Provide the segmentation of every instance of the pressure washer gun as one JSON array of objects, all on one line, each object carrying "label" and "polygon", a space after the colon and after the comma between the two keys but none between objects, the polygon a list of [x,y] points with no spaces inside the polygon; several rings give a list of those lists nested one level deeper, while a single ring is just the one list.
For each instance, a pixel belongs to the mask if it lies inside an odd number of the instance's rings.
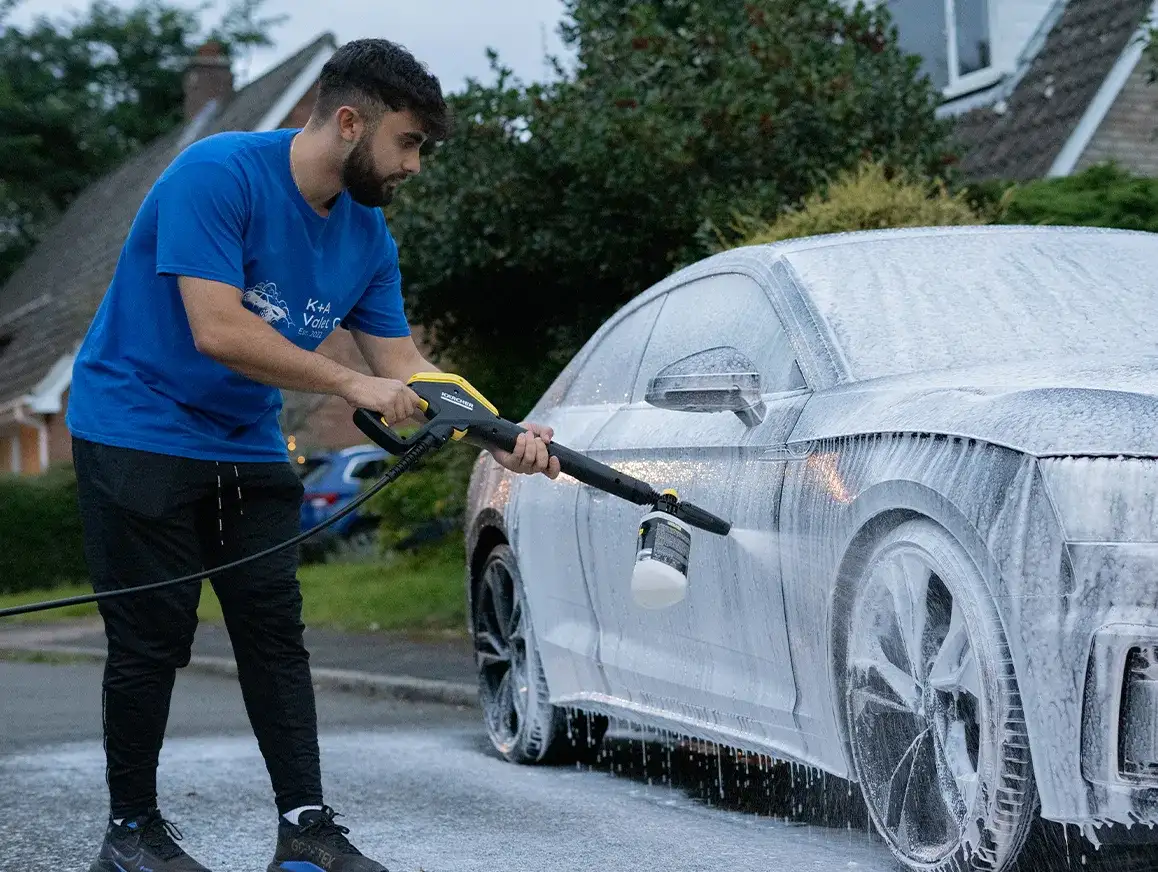
[{"label": "pressure washer gun", "polygon": [[[652,508],[640,524],[638,553],[631,586],[638,603],[651,608],[665,607],[684,598],[691,539],[689,525],[724,537],[730,533],[730,523],[693,504],[681,501],[674,490],[659,492],[648,484],[553,441],[547,444],[548,454],[559,459],[561,472],[582,483],[632,503]],[[400,436],[379,413],[359,408],[354,414],[354,422],[365,435],[391,453],[410,460],[418,454],[443,445],[448,441],[461,441],[481,449],[512,451],[525,428],[502,418],[496,408],[475,388],[459,376],[441,373],[418,373],[409,380],[408,385],[418,396],[426,421],[412,436]]]},{"label": "pressure washer gun", "polygon": [[[0,609],[1,618],[129,596],[175,586],[194,584],[293,547],[341,520],[414,467],[425,454],[441,447],[448,441],[463,441],[483,449],[513,450],[524,428],[501,418],[494,406],[461,377],[439,373],[420,373],[410,378],[409,385],[419,397],[426,422],[410,437],[398,435],[379,414],[363,409],[355,410],[354,421],[364,434],[399,458],[375,484],[319,524],[276,545],[219,566],[170,579]],[[550,455],[559,459],[561,471],[579,481],[633,503],[653,507],[640,524],[638,555],[632,577],[632,589],[637,602],[648,608],[661,608],[681,600],[686,592],[688,561],[691,541],[689,525],[721,535],[730,533],[730,524],[694,505],[680,501],[675,491],[656,492],[650,485],[595,461],[552,441],[547,447]]]}]

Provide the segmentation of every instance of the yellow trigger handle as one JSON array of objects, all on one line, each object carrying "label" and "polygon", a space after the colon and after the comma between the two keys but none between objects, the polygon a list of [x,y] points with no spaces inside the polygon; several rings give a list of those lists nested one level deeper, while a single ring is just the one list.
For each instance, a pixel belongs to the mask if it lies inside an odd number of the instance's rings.
[{"label": "yellow trigger handle", "polygon": [[[425,399],[419,398],[418,405],[422,412],[427,412],[429,408],[429,403]],[[380,419],[383,425],[390,427],[389,423],[384,416],[380,416]]]},{"label": "yellow trigger handle", "polygon": [[[432,372],[422,372],[414,374],[406,384],[413,386],[417,383],[442,384],[459,388],[463,393],[477,401],[498,417],[498,410],[475,388],[468,382],[460,376],[446,373]],[[419,395],[418,405],[423,414],[429,413],[430,403]],[[467,436],[467,431],[455,429],[452,434],[452,440],[459,441]],[[380,417],[381,422],[384,426],[389,427],[389,423],[384,417]]]},{"label": "yellow trigger handle", "polygon": [[499,418],[499,411],[480,391],[460,376],[448,373],[435,372],[421,373],[414,374],[407,383],[412,385],[418,382],[447,385],[459,388],[465,394],[482,405],[494,415]]}]

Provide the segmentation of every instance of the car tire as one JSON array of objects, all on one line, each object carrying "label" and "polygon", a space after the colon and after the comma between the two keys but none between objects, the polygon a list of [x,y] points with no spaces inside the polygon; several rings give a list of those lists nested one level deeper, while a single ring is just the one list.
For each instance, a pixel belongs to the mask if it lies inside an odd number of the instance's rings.
[{"label": "car tire", "polygon": [[931,520],[919,519],[902,524],[875,544],[853,588],[845,659],[844,710],[854,773],[876,829],[905,868],[924,872],[1005,871],[1016,863],[1036,814],[1037,796],[1017,679],[1002,624],[981,571],[956,539]]},{"label": "car tire", "polygon": [[494,749],[508,761],[521,764],[569,764],[592,761],[597,755],[609,722],[605,717],[556,707],[550,703],[546,679],[538,654],[523,585],[512,549],[501,544],[491,551],[475,583],[472,613],[473,636],[479,680],[479,698],[488,735]]}]

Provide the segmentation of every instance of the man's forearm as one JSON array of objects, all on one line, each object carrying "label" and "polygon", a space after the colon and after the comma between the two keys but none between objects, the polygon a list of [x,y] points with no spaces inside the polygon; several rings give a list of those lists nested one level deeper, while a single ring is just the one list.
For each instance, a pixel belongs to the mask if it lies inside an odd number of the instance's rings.
[{"label": "man's forearm", "polygon": [[406,374],[402,381],[407,381],[415,374],[421,372],[442,372],[439,368],[420,356],[410,362],[403,370]]},{"label": "man's forearm", "polygon": [[247,312],[250,317],[238,318],[229,328],[217,332],[201,351],[226,366],[256,381],[281,389],[334,395],[344,398],[357,373],[319,353],[299,348],[258,317]]},{"label": "man's forearm", "polygon": [[411,337],[399,337],[395,339],[384,339],[367,334],[355,329],[351,334],[370,370],[376,377],[395,379],[406,383],[415,374],[421,372],[441,372],[439,368],[424,358]]}]

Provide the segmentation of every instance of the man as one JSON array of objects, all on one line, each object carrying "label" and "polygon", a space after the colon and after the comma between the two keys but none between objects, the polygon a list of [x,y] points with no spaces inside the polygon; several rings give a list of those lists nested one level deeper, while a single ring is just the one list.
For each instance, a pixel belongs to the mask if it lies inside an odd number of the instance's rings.
[{"label": "man", "polygon": [[[372,408],[394,425],[416,416],[418,398],[404,383],[415,372],[435,369],[418,353],[404,315],[396,247],[380,210],[403,180],[419,171],[422,145],[445,137],[449,119],[438,81],[406,51],[384,40],[359,40],[340,48],[322,70],[315,108],[305,129],[215,135],[190,146],[164,171],[139,210],[107,292],[76,359],[68,411],[89,569],[97,592],[171,578],[231,562],[285,541],[298,531],[302,486],[288,458],[278,419],[281,388],[337,395],[355,408]],[[354,849],[322,795],[315,704],[303,631],[295,552],[288,549],[212,579],[234,648],[245,706],[270,777],[279,817],[273,871],[381,872],[385,868]],[[91,872],[205,872],[172,839],[179,834],[157,809],[156,775],[176,669],[188,665],[201,584],[191,584],[100,602],[109,648],[103,683],[103,724],[110,803],[108,830]],[[546,454],[551,430],[531,424],[512,453],[495,452],[499,462],[515,472],[558,475],[558,462]],[[348,369],[313,351],[338,324],[352,333],[373,376]]]}]

